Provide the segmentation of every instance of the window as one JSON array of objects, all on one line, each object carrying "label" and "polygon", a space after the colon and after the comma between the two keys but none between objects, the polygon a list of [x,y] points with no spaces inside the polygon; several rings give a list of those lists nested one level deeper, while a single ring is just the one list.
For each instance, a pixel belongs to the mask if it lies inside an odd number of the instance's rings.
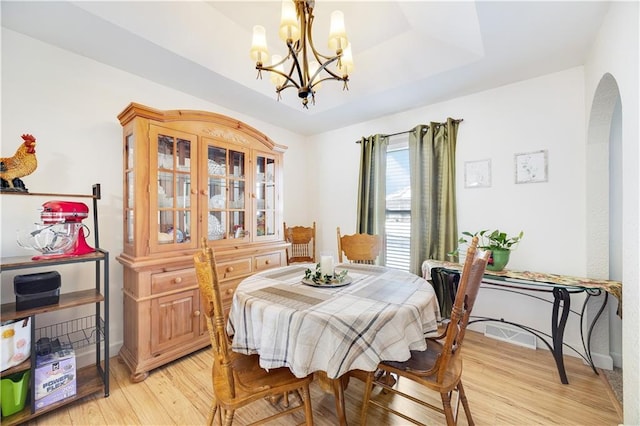
[{"label": "window", "polygon": [[386,179],[386,217],[385,221],[386,235],[386,266],[389,267],[408,271],[410,267],[410,243],[411,221],[411,199],[409,165],[408,134],[404,134],[390,140],[387,152]]}]

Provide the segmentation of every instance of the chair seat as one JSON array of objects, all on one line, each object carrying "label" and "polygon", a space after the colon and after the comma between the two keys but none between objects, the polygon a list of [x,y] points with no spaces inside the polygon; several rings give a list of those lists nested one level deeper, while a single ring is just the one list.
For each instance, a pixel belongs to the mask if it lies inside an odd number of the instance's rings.
[{"label": "chair seat", "polygon": [[383,361],[379,366],[380,369],[396,374],[401,373],[402,376],[411,376],[412,380],[417,381],[429,388],[434,390],[446,392],[454,388],[459,381],[462,373],[462,357],[454,357],[446,372],[442,383],[437,382],[437,374],[427,373],[434,368],[435,364],[443,349],[443,345],[439,342],[434,340],[428,340],[427,344],[428,348],[424,351],[411,351],[411,356],[408,360],[403,362],[391,361]]},{"label": "chair seat", "polygon": [[214,376],[214,390],[216,398],[220,404],[227,406],[241,405],[281,392],[288,392],[299,388],[303,383],[310,384],[314,376],[310,375],[301,383],[301,379],[292,374],[290,370],[286,367],[275,369],[266,370],[259,366],[259,355],[246,355],[232,352],[232,366],[237,375],[236,397],[231,396],[229,388],[225,381],[224,377]]}]

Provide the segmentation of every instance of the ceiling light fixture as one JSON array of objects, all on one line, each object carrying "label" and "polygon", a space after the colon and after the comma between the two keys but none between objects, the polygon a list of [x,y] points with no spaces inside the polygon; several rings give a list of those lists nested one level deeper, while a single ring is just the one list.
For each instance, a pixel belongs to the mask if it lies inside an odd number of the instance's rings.
[{"label": "ceiling light fixture", "polygon": [[[335,51],[335,56],[326,56],[319,53],[314,46],[312,35],[314,0],[282,0],[282,15],[279,33],[281,39],[286,43],[288,50],[287,56],[283,58],[279,55],[274,54],[271,58],[270,65],[266,65],[269,60],[269,54],[266,41],[265,28],[259,25],[253,27],[253,39],[250,55],[255,62],[258,73],[257,78],[262,79],[262,70],[271,72],[271,81],[276,85],[276,92],[280,101],[282,90],[292,87],[298,88],[298,95],[302,100],[303,107],[308,108],[309,97],[315,105],[315,94],[322,81],[329,80],[344,81],[343,90],[348,90],[349,73],[353,70],[353,61],[351,48],[346,35],[343,12],[339,11],[332,11],[328,44],[330,50]],[[334,71],[328,67],[335,62]],[[284,72],[286,66],[289,72]]]}]

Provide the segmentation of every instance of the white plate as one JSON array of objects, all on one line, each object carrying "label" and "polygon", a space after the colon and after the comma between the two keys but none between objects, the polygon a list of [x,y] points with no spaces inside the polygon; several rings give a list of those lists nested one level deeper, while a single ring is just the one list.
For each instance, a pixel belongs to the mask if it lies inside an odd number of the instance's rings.
[{"label": "white plate", "polygon": [[315,287],[326,288],[335,288],[345,286],[352,283],[353,279],[349,276],[346,276],[343,280],[342,282],[336,283],[317,283],[310,279],[305,278],[301,279],[303,284]]}]

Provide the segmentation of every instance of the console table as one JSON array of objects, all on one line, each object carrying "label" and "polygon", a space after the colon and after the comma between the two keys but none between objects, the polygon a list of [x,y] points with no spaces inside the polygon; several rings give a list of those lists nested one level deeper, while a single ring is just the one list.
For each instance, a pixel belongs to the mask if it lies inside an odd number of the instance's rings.
[{"label": "console table", "polygon": [[[553,274],[514,270],[492,271],[486,270],[483,278],[482,286],[494,289],[516,293],[541,300],[553,304],[551,315],[551,335],[522,324],[495,318],[472,316],[470,323],[488,321],[502,322],[522,329],[536,336],[549,348],[553,355],[562,384],[568,384],[563,358],[563,346],[566,346],[578,354],[590,365],[594,372],[598,374],[592,359],[590,345],[593,328],[604,310],[610,293],[618,299],[618,315],[622,316],[622,282],[607,280],[600,280]],[[428,260],[422,264],[423,277],[434,284],[432,278],[437,274],[444,274],[454,278],[458,277],[462,270],[463,265],[444,261]],[[579,316],[581,338],[584,354],[564,342],[564,330],[570,312]],[[586,307],[590,297],[602,295],[604,291],[604,296],[602,304],[588,328],[586,339],[583,333]],[[440,298],[441,310],[445,310],[442,318],[446,317],[447,297],[454,297],[457,286],[457,280],[448,280],[448,288],[435,289]],[[586,293],[587,296],[579,312],[570,310],[570,295],[576,293]],[[544,292],[553,294],[553,302],[537,296],[534,292]]]}]

